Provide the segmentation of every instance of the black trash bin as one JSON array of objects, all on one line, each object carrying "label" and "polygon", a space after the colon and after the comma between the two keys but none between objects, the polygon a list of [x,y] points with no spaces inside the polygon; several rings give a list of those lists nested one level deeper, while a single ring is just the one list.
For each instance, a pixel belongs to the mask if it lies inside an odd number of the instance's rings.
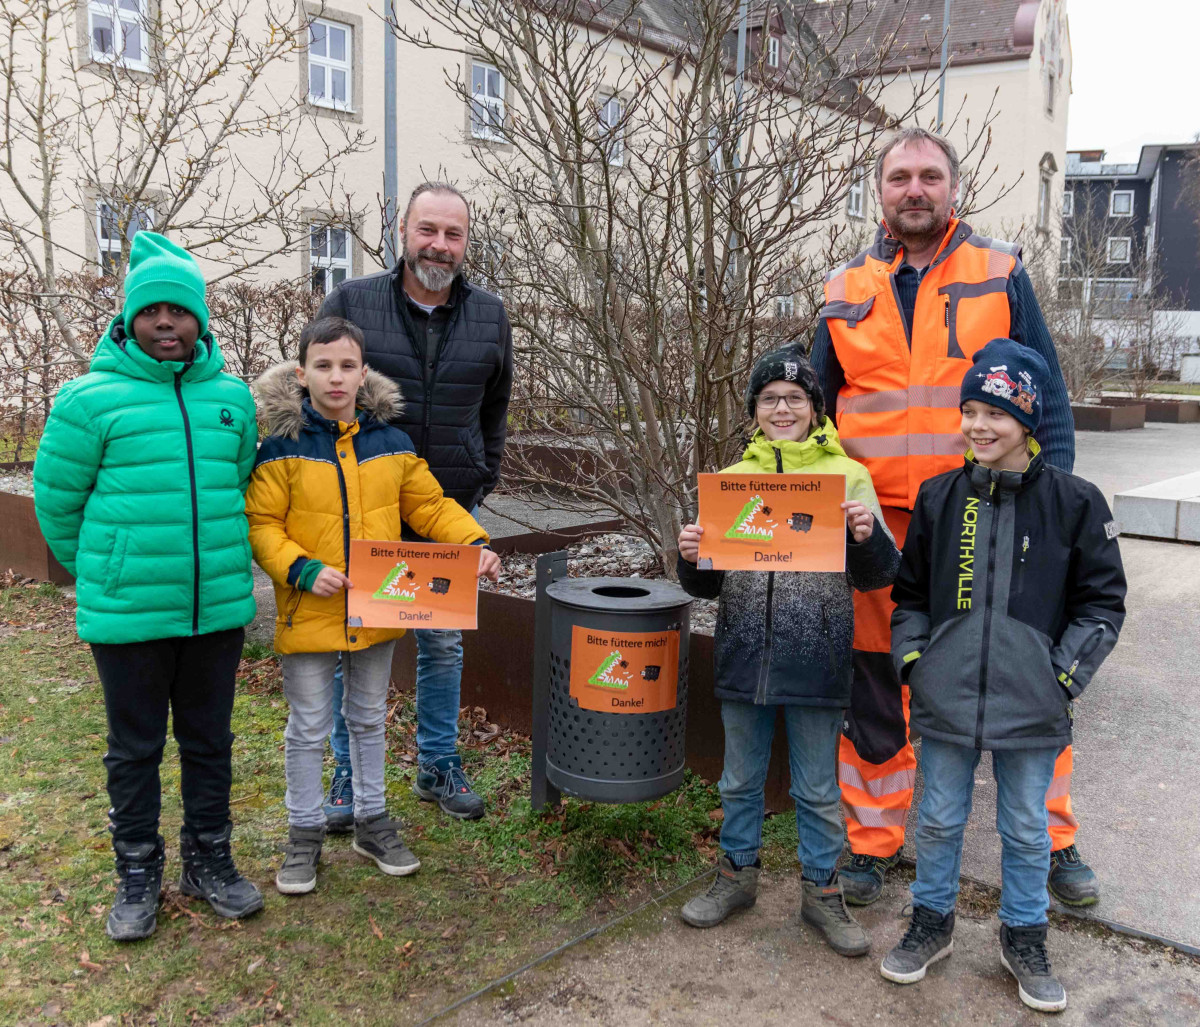
[{"label": "black trash bin", "polygon": [[617,578],[563,579],[545,587],[545,601],[549,603],[549,706],[545,774],[549,784],[565,794],[593,801],[619,803],[651,800],[678,788],[684,773],[690,615],[691,599],[676,585],[663,581]]}]

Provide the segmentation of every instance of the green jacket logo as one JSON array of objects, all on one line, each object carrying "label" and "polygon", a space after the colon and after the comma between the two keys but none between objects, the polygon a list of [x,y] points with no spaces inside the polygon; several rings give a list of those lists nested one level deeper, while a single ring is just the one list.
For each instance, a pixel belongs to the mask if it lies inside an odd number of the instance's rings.
[{"label": "green jacket logo", "polygon": [[226,427],[234,427],[235,422],[232,412],[227,408],[222,408],[220,411],[219,418],[221,426]]},{"label": "green jacket logo", "polygon": [[372,598],[405,602],[414,602],[420,586],[412,583],[416,575],[410,570],[406,561],[402,561],[389,571],[377,590],[373,594]]},{"label": "green jacket logo", "polygon": [[600,687],[625,690],[630,686],[630,675],[622,672],[627,665],[619,650],[613,650],[601,663],[597,669],[588,679],[588,684]]}]

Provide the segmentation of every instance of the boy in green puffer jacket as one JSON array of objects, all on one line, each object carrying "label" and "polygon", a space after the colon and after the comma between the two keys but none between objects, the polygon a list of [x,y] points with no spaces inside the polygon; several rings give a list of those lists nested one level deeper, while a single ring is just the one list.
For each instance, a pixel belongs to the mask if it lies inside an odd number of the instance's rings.
[{"label": "boy in green puffer jacket", "polygon": [[694,927],[711,927],[756,901],[764,812],[764,789],[777,717],[782,712],[787,738],[802,871],[801,916],[842,956],[861,956],[869,950],[869,938],[847,910],[836,867],[843,845],[837,753],[844,708],[849,707],[854,613],[852,590],[868,591],[891,584],[901,557],[883,521],[868,470],[843,452],[832,419],[827,417],[816,374],[798,347],[766,353],[754,366],[746,394],[747,411],[757,429],[741,460],[723,473],[790,473],[839,474],[846,477],[846,569],[842,572],[703,571],[696,566],[702,529],[696,524],[685,525],[679,537],[678,579],[689,595],[720,599],[714,642],[716,695],[721,701],[725,738],[724,769],[719,785],[722,802],[721,855],[712,887],[683,906],[682,918]]},{"label": "boy in green puffer jacket", "polygon": [[253,400],[246,384],[222,371],[224,360],[208,327],[205,282],[194,258],[160,234],[140,231],[133,239],[123,310],[100,340],[88,371],[59,390],[36,457],[34,480],[36,515],[52,552],[76,578],[78,633],[91,646],[104,692],[108,729],[105,763],[119,889],[106,929],[115,940],[136,940],[154,932],[164,860],[163,839],[158,833],[161,798],[159,770],[170,709],[180,756],[183,807],[181,892],[205,898],[223,916],[239,918],[263,908],[261,893],[235,869],[230,852],[231,714],[245,627],[255,613],[244,496],[255,458],[257,433]]}]

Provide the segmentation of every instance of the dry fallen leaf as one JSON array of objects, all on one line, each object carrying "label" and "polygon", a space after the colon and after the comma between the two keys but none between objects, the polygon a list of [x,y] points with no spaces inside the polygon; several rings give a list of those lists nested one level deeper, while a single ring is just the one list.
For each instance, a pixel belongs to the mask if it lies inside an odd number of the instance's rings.
[{"label": "dry fallen leaf", "polygon": [[101,971],[104,968],[91,960],[88,950],[82,949],[79,955],[79,963],[86,969],[93,972]]},{"label": "dry fallen leaf", "polygon": [[372,915],[369,914],[368,919],[373,934],[380,940],[384,940],[384,936],[383,933],[377,924]]},{"label": "dry fallen leaf", "polygon": [[449,939],[457,932],[457,925],[452,925],[445,930],[441,935],[441,939]]}]

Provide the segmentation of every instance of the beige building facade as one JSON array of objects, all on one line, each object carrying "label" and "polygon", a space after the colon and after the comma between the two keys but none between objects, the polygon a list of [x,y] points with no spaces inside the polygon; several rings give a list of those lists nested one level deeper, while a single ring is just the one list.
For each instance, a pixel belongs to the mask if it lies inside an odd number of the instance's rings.
[{"label": "beige building facade", "polygon": [[[42,190],[44,163],[30,137],[17,141],[15,167],[31,170],[20,184],[0,175],[0,215],[21,229],[34,253],[51,234],[59,270],[120,266],[124,234],[169,222],[182,242],[199,247],[207,275],[259,282],[308,279],[320,290],[383,265],[384,28],[375,5],[362,0],[336,0],[328,5],[303,0],[288,16],[292,41],[263,69],[239,115],[248,124],[206,155],[204,118],[219,119],[245,86],[254,46],[249,46],[196,96],[206,105],[184,113],[171,153],[144,182],[138,175],[138,118],[161,115],[152,69],[177,59],[156,33],[164,22],[156,0],[39,0],[46,3],[69,31],[54,34],[48,56],[53,78],[85,100],[124,90],[100,117],[73,125],[75,138],[57,153],[45,231],[24,195]],[[973,208],[995,200],[971,219],[994,232],[1052,230],[1062,191],[1071,61],[1064,0],[1000,0],[1003,17],[987,22],[994,43],[969,48],[974,25],[960,28],[958,0],[952,6],[952,60],[946,83],[947,130],[961,150],[994,110],[991,147],[982,166],[965,161]],[[468,53],[452,53],[457,41],[441,26],[424,24],[406,0],[396,0],[397,22],[414,32],[428,31],[431,47],[398,44],[398,176],[401,209],[412,186],[427,178],[447,178],[470,190],[478,176],[473,147],[509,152],[502,125],[520,90],[494,66]],[[282,33],[266,0],[202,0],[181,34],[215,52],[235,7],[254,45]],[[762,67],[788,57],[787,45],[774,38],[800,17],[815,21],[833,4],[793,3],[782,13],[765,4],[752,4]],[[916,50],[898,54],[888,67],[882,106],[904,110],[930,64]],[[835,221],[869,236],[877,214],[869,168],[863,160]],[[647,5],[648,28],[640,43],[668,59],[682,32],[665,5]],[[606,75],[613,84],[612,101],[599,114],[616,124],[622,114],[619,81],[630,40],[613,40]],[[941,0],[920,0],[905,19],[935,38],[940,30],[921,20],[924,7],[941,11]],[[930,125],[937,96],[929,91],[915,120]],[[15,58],[33,68],[39,55],[30,45]],[[203,181],[178,203],[189,174]],[[221,239],[221,218],[242,228]],[[462,83],[472,97],[466,102],[454,84]],[[339,147],[350,151],[335,161],[327,160]],[[11,248],[0,260],[20,264]],[[1001,182],[1010,189],[994,200]]]}]

